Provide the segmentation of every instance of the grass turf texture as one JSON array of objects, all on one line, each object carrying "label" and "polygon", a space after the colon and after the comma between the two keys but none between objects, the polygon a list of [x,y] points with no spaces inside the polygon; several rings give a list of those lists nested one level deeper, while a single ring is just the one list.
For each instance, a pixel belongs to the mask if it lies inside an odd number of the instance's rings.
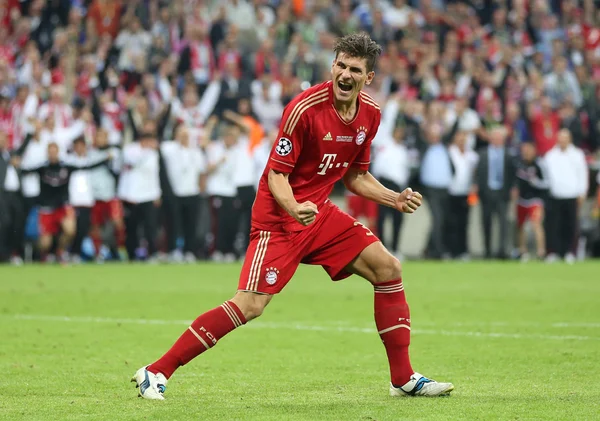
[{"label": "grass turf texture", "polygon": [[161,356],[195,316],[231,297],[237,283],[239,265],[152,266],[0,267],[0,419],[85,420],[127,419],[306,420],[499,419],[506,420],[553,419],[597,419],[600,413],[599,351],[600,347],[600,264],[590,263],[572,266],[562,265],[482,263],[465,264],[408,262],[405,266],[404,280],[413,318],[412,367],[426,375],[455,384],[456,389],[449,398],[392,398],[388,396],[388,369],[383,346],[373,328],[372,287],[357,277],[333,284],[320,268],[302,266],[284,292],[273,300],[262,317],[225,338],[214,348],[178,371],[170,381],[164,402],[139,400],[130,378],[137,369]]}]

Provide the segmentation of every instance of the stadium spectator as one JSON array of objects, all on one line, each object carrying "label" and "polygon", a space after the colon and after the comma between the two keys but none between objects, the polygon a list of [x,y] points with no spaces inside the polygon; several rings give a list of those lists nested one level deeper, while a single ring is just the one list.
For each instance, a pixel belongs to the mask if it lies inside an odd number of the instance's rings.
[{"label": "stadium spectator", "polygon": [[10,152],[8,148],[8,134],[5,132],[0,132],[0,263],[9,260],[14,264],[22,264],[23,240],[24,214],[19,166],[22,149]]},{"label": "stadium spectator", "polygon": [[244,255],[248,246],[250,233],[252,209],[256,194],[255,181],[257,177],[255,165],[253,158],[254,149],[259,145],[251,145],[247,130],[245,134],[240,136],[237,143],[236,148],[234,183],[236,187],[236,200],[235,207],[238,214],[239,223],[238,232],[241,237],[240,255]]},{"label": "stadium spectator", "polygon": [[[106,130],[101,129],[96,132],[92,150],[90,152],[90,160],[109,150],[113,158],[111,164],[91,170],[90,178],[92,191],[94,199],[94,205],[91,215],[91,235],[98,261],[102,261],[109,257],[120,259],[118,248],[124,246],[126,234],[123,217],[123,207],[117,196],[117,177],[120,172],[122,163],[121,152],[118,148],[109,145],[109,135]],[[102,249],[104,245],[108,249],[108,253]]]},{"label": "stadium spectator", "polygon": [[452,178],[448,190],[449,196],[448,203],[448,207],[451,211],[445,212],[446,218],[444,226],[446,230],[445,236],[446,246],[449,253],[455,258],[459,258],[466,261],[469,257],[469,250],[467,238],[467,233],[470,208],[468,197],[473,183],[474,173],[479,157],[471,148],[473,138],[468,137],[473,134],[468,131],[458,131],[455,136],[453,142],[448,148],[452,169]]},{"label": "stadium spectator", "polygon": [[[488,148],[480,152],[476,171],[474,187],[480,198],[482,207],[483,226],[485,250],[485,257],[490,258],[494,257],[505,260],[508,256],[507,250],[508,244],[508,206],[512,196],[516,195],[515,184],[515,177],[516,171],[514,163],[506,148],[506,130],[500,126],[490,130],[489,135],[490,143]],[[499,226],[499,237],[498,252],[494,255],[492,251],[492,224],[495,215]]]},{"label": "stadium spectator", "polygon": [[544,158],[549,184],[549,196],[548,217],[550,221],[548,225],[549,247],[547,261],[554,262],[558,257],[563,258],[569,263],[574,263],[575,259],[576,236],[578,231],[578,216],[581,210],[581,206],[587,194],[588,188],[588,170],[583,151],[572,144],[572,138],[569,130],[563,129],[558,133],[558,143]]},{"label": "stadium spectator", "polygon": [[[91,170],[87,169],[72,172],[68,187],[69,193],[69,204],[73,207],[76,218],[76,230],[71,251],[71,262],[76,263],[81,263],[82,245],[84,240],[90,230],[92,209],[95,204],[91,181]],[[69,162],[77,166],[85,166],[88,162],[88,150],[84,137],[79,137],[72,143],[73,154],[69,154]]]},{"label": "stadium spectator", "polygon": [[445,212],[448,205],[448,190],[452,176],[451,162],[447,146],[453,138],[459,123],[457,119],[448,133],[443,133],[443,125],[439,119],[432,111],[430,106],[430,112],[427,125],[423,125],[418,132],[418,143],[421,150],[422,161],[420,171],[420,180],[424,188],[424,196],[428,203],[432,221],[428,244],[425,253],[427,257],[435,259],[446,257],[447,251],[445,246],[444,233]]},{"label": "stadium spectator", "polygon": [[143,237],[147,245],[147,261],[151,263],[158,263],[157,239],[158,231],[158,216],[162,193],[160,181],[158,142],[153,132],[141,132],[139,136],[139,141],[126,145],[123,150],[123,166],[118,186],[118,196],[123,202],[125,214],[125,223],[127,235],[126,246],[129,261],[133,261],[143,257],[138,255],[137,251],[140,244],[140,230],[143,230]]},{"label": "stadium spectator", "polygon": [[210,197],[213,225],[214,251],[212,255],[213,260],[219,262],[223,261],[230,262],[235,260],[234,245],[239,219],[236,214],[235,203],[237,192],[235,177],[237,158],[237,151],[236,147],[240,136],[240,129],[233,125],[228,125],[222,131],[222,136],[216,141],[210,143],[207,148],[207,160],[208,164],[207,171],[207,193]]},{"label": "stadium spectator", "polygon": [[[399,127],[394,130],[392,134],[378,133],[376,139],[376,143],[373,161],[374,161],[372,172],[385,187],[394,191],[403,191],[408,185],[410,167],[408,151],[404,143],[404,133],[403,128]],[[396,254],[397,257],[401,255],[400,245],[403,214],[399,212],[395,212],[389,207],[378,205],[377,226],[377,232],[382,240],[387,249]],[[391,218],[392,222],[391,236],[390,237],[384,229],[385,221]]]},{"label": "stadium spectator", "polygon": [[[171,199],[169,206],[169,218],[171,227],[168,237],[168,249],[171,254],[171,259],[176,262],[184,261],[191,263],[196,261],[197,244],[196,240],[197,234],[197,216],[199,207],[201,178],[207,171],[206,158],[198,146],[191,144],[188,129],[185,125],[180,125],[176,128],[174,141],[163,141],[160,146],[161,153],[164,160],[169,181],[174,195]],[[183,238],[183,248],[179,248],[177,242],[179,238]]]},{"label": "stadium spectator", "polygon": [[539,155],[544,156],[556,143],[558,132],[560,128],[560,119],[557,113],[553,111],[551,98],[545,96],[541,98],[539,107],[534,103],[529,103],[529,118],[531,122],[531,135]]}]

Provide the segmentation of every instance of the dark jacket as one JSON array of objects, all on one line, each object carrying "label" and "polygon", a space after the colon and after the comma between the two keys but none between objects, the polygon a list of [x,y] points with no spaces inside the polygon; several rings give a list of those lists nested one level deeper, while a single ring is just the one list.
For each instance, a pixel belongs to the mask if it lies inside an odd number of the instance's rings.
[{"label": "dark jacket", "polygon": [[[489,187],[489,169],[488,148],[484,148],[479,153],[479,160],[475,175],[475,182],[478,186],[480,198],[484,201],[491,191]],[[510,192],[512,188],[516,186],[516,164],[505,147],[504,152],[503,188],[501,189],[503,198],[508,201],[510,198]]]}]

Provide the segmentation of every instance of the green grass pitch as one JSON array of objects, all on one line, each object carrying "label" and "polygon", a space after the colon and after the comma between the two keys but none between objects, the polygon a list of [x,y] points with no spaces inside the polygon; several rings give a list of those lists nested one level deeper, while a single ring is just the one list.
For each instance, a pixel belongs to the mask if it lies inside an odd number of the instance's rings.
[{"label": "green grass pitch", "polygon": [[198,314],[229,299],[237,284],[239,265],[146,266],[0,267],[0,419],[5,420],[398,420],[591,420],[600,418],[600,264],[555,265],[506,263],[442,263],[406,262],[404,269],[404,282],[412,313],[413,336],[411,349],[413,368],[425,375],[456,384],[452,396],[445,398],[392,398],[388,396],[388,370],[384,350],[372,322],[372,288],[357,276],[334,284],[319,267],[301,267],[283,293],[274,299],[262,317],[221,340],[218,346],[179,370],[168,384],[165,402],[139,400],[130,378],[137,368],[158,358]]}]

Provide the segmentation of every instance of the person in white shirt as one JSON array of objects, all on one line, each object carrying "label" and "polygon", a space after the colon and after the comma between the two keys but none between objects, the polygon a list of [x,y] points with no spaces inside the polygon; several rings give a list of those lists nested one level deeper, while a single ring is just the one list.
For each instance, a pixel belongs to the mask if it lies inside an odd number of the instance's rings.
[{"label": "person in white shirt", "polygon": [[221,81],[215,78],[207,87],[200,100],[198,97],[197,85],[187,85],[184,89],[181,101],[175,96],[171,102],[170,117],[174,118],[178,123],[183,123],[188,129],[191,144],[195,146],[199,145],[201,140],[204,136],[204,126],[209,124],[209,118],[213,111],[220,97],[221,91]]},{"label": "person in white shirt", "polygon": [[567,262],[572,263],[576,260],[573,252],[576,242],[576,237],[578,226],[578,215],[579,209],[587,194],[588,188],[588,169],[583,151],[572,144],[571,133],[566,129],[560,129],[557,138],[557,145],[546,154],[543,161],[548,178],[550,196],[547,208],[547,223],[548,252],[547,261],[552,262],[559,256],[564,257]]},{"label": "person in white shirt", "polygon": [[119,70],[124,70],[133,71],[135,68],[135,61],[141,59],[145,59],[147,50],[148,52],[152,42],[152,37],[148,32],[144,30],[138,18],[134,17],[130,22],[128,27],[123,29],[116,38],[115,42],[115,46],[120,49],[120,53],[118,63]]},{"label": "person in white shirt", "polygon": [[476,132],[481,126],[481,121],[479,116],[476,111],[468,107],[468,99],[466,96],[457,98],[454,108],[450,108],[446,113],[445,118],[447,129],[453,126],[457,119],[459,120],[458,126],[458,130],[465,132],[466,138],[466,149],[470,150],[474,150],[476,145]]},{"label": "person in white shirt", "polygon": [[239,137],[239,129],[234,126],[228,126],[224,128],[222,139],[214,142],[207,146],[208,175],[207,182],[207,192],[210,197],[212,212],[212,216],[216,230],[213,234],[215,240],[214,251],[212,258],[216,261],[235,261],[234,244],[239,220],[234,206],[237,190],[234,177],[236,170],[236,144]]},{"label": "person in white shirt", "polygon": [[254,186],[257,191],[260,180],[267,165],[269,158],[273,145],[277,139],[278,129],[273,129],[268,132],[266,136],[258,146],[253,150],[252,158],[254,165],[255,173]]},{"label": "person in white shirt", "polygon": [[475,169],[477,165],[479,157],[469,146],[469,132],[465,131],[459,131],[454,138],[453,144],[449,146],[448,150],[451,162],[452,170],[452,179],[448,189],[449,193],[449,201],[448,203],[450,211],[446,213],[446,233],[447,250],[455,257],[459,257],[463,259],[468,258],[468,253],[467,232],[469,212],[468,196],[470,192],[473,181]]},{"label": "person in white shirt", "polygon": [[252,82],[251,87],[252,98],[251,102],[253,111],[257,116],[261,125],[267,131],[277,127],[281,118],[283,110],[283,105],[281,101],[282,88],[281,83],[274,79],[270,73],[265,73],[260,80],[256,80]]},{"label": "person in white shirt", "polygon": [[118,186],[118,196],[123,202],[125,211],[126,245],[129,260],[134,260],[138,257],[136,252],[140,242],[139,228],[143,228],[144,234],[147,244],[148,261],[152,263],[157,261],[157,247],[156,243],[158,226],[158,216],[162,193],[159,174],[159,163],[158,142],[152,133],[144,132],[140,134],[139,141],[126,145],[123,151],[123,167]]},{"label": "person in white shirt", "polygon": [[[376,153],[374,154],[373,175],[386,187],[395,191],[403,191],[408,184],[408,180],[410,173],[410,167],[408,151],[404,143],[404,132],[403,128],[399,127],[394,130],[392,139],[382,142],[376,146]],[[379,205],[377,225],[377,230],[384,245],[390,250],[400,254],[400,236],[402,224],[402,213],[391,211],[393,209]],[[389,218],[392,218],[392,236],[386,235],[384,228],[385,221]]]},{"label": "person in white shirt", "polygon": [[[69,204],[74,208],[76,216],[76,233],[72,244],[71,255],[71,263],[80,263],[81,259],[82,245],[83,241],[90,231],[91,221],[91,211],[94,204],[94,197],[91,184],[91,170],[87,169],[81,169],[73,172],[69,181]],[[73,143],[73,154],[70,154],[65,161],[76,166],[83,166],[89,163],[89,159],[87,151],[87,146],[83,137],[78,137]]]},{"label": "person in white shirt", "polygon": [[[171,228],[168,232],[168,245],[172,260],[177,262],[183,260],[190,263],[196,261],[197,243],[198,212],[200,200],[200,193],[201,177],[206,173],[207,167],[206,160],[202,151],[190,142],[189,130],[184,124],[180,124],[175,131],[175,140],[161,142],[160,149],[165,165],[168,179],[173,192],[170,202],[169,210],[171,223]],[[177,238],[184,238],[183,252],[184,256],[177,246]]]},{"label": "person in white shirt", "polygon": [[251,221],[252,209],[256,194],[256,181],[258,169],[254,160],[254,152],[260,145],[251,150],[250,143],[247,136],[241,135],[237,141],[236,150],[236,170],[234,174],[234,181],[237,190],[236,201],[236,208],[241,225],[239,226],[242,239],[241,253],[245,254],[249,240]]},{"label": "person in white shirt", "polygon": [[27,142],[23,143],[23,148],[9,152],[8,145],[7,133],[0,130],[0,262],[10,260],[12,264],[19,265],[23,263],[22,259],[25,217],[23,210],[23,201],[21,193],[21,184],[19,170],[18,171],[20,157]]},{"label": "person in white shirt", "polygon": [[65,102],[66,93],[64,85],[53,85],[51,89],[51,97],[49,101],[41,105],[38,112],[38,116],[40,120],[44,121],[48,118],[53,119],[53,127],[59,129],[63,129],[70,126],[72,119],[72,109],[70,105]]},{"label": "person in white shirt", "polygon": [[117,175],[120,171],[122,163],[120,149],[109,145],[109,131],[100,128],[96,133],[94,140],[94,147],[89,154],[91,158],[109,151],[113,158],[110,165],[99,167],[91,171],[91,187],[95,202],[91,212],[92,236],[98,261],[103,261],[107,256],[103,253],[102,246],[107,246],[112,258],[119,259],[119,253],[117,248],[125,245],[125,229],[123,217],[123,206],[117,195]]},{"label": "person in white shirt", "polygon": [[27,133],[33,131],[31,124],[32,123],[39,105],[39,98],[33,93],[31,93],[29,87],[26,85],[22,85],[17,88],[16,96],[11,106],[11,113],[13,132],[13,148],[19,147],[25,139]]}]

